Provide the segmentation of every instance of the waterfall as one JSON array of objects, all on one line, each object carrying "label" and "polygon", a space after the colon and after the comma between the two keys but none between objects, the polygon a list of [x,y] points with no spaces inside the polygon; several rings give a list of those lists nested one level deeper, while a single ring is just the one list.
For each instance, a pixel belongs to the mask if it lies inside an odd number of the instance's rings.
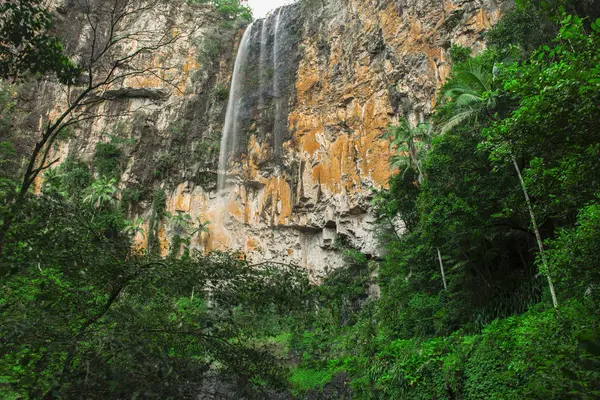
[{"label": "waterfall", "polygon": [[282,141],[281,112],[281,93],[279,89],[279,78],[278,80],[279,64],[280,28],[281,14],[284,12],[285,8],[279,8],[278,11],[275,24],[273,51],[273,93],[275,105],[275,120],[273,130],[273,146],[274,154],[279,155],[280,146]]},{"label": "waterfall", "polygon": [[265,148],[263,164],[277,169],[283,152],[283,143],[289,139],[288,125],[289,101],[295,90],[295,81],[299,59],[298,45],[299,37],[298,8],[292,5],[279,8],[264,19],[253,22],[246,29],[240,42],[232,77],[225,121],[221,141],[218,171],[218,193],[224,193],[237,156],[245,152],[245,144],[251,135],[255,135],[256,140]]},{"label": "waterfall", "polygon": [[266,18],[262,20],[262,23],[260,41],[260,57],[259,62],[260,72],[259,70],[260,78],[260,83],[261,87],[260,96],[260,101],[259,106],[260,110],[264,109],[265,105],[265,97],[263,88],[267,77],[267,73],[265,69],[268,54],[267,51],[268,29],[268,19]]},{"label": "waterfall", "polygon": [[243,102],[242,91],[244,82],[241,78],[247,63],[250,46],[249,47],[252,28],[254,23],[251,23],[245,31],[240,43],[236,59],[231,83],[224,127],[221,140],[218,171],[218,183],[217,188],[220,193],[225,187],[227,176],[228,162],[231,154],[235,152],[239,141],[238,116]]}]

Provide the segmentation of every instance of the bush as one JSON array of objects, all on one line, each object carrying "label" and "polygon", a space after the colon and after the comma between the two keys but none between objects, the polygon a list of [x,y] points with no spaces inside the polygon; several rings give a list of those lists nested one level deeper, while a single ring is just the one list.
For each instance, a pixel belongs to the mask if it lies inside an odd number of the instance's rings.
[{"label": "bush", "polygon": [[324,385],[331,381],[333,377],[333,372],[326,370],[319,370],[300,368],[293,370],[290,380],[295,390],[296,391],[302,393],[312,389],[322,389]]},{"label": "bush", "polygon": [[94,170],[98,176],[105,176],[111,178],[119,179],[121,174],[123,152],[117,145],[112,142],[104,143],[106,142],[99,142],[96,146],[94,156]]},{"label": "bush", "polygon": [[598,285],[600,281],[600,204],[592,203],[581,210],[575,227],[560,230],[556,238],[548,241],[550,249],[547,253],[550,271],[558,283],[558,293],[561,297],[574,296],[581,297],[589,296],[596,301],[600,301],[600,289]]},{"label": "bush", "polygon": [[213,4],[218,12],[225,18],[229,20],[233,20],[237,18],[240,18],[247,21],[252,21],[252,16],[250,8],[246,6],[241,4],[240,0],[186,0],[186,4]]},{"label": "bush", "polygon": [[467,47],[464,47],[459,45],[453,44],[449,51],[450,56],[453,63],[461,63],[466,61],[470,58],[472,53],[472,49]]}]

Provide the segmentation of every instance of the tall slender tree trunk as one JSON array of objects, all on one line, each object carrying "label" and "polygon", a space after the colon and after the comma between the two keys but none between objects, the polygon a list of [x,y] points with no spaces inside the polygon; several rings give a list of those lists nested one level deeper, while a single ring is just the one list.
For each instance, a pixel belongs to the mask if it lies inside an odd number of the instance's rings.
[{"label": "tall slender tree trunk", "polygon": [[539,248],[540,254],[547,279],[552,299],[553,305],[556,309],[558,307],[558,303],[553,282],[550,273],[545,255],[543,244],[536,220],[532,205],[527,190],[525,183],[515,157],[511,154],[512,161],[515,169],[517,173],[524,195],[530,215],[531,220],[535,234],[537,243]]},{"label": "tall slender tree trunk", "polygon": [[424,177],[423,173],[420,167],[419,161],[418,160],[417,151],[413,141],[410,139],[408,143],[410,156],[412,160],[412,161],[417,169],[418,175],[418,181],[419,185],[423,183]]},{"label": "tall slender tree trunk", "polygon": [[442,279],[443,281],[444,288],[447,292],[447,284],[446,280],[444,267],[442,258],[441,253],[439,247],[436,247],[437,251],[438,258],[440,266]]}]

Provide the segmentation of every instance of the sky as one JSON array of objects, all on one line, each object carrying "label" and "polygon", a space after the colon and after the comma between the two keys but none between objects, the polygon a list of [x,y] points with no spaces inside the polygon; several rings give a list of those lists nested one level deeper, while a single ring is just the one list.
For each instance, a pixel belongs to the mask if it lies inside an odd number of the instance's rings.
[{"label": "sky", "polygon": [[281,6],[287,4],[291,2],[290,0],[248,0],[248,4],[252,9],[254,18],[257,19],[264,17],[268,12]]}]

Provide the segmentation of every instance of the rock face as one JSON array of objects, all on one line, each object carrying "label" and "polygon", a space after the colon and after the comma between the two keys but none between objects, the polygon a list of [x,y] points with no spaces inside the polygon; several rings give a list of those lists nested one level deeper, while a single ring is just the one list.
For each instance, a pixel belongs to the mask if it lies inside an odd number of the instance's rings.
[{"label": "rock face", "polygon": [[[57,152],[92,160],[96,143],[110,140],[110,134],[132,140],[123,146],[127,160],[121,180],[122,187],[131,199],[127,208],[132,217],[143,216],[148,234],[137,237],[139,247],[156,246],[163,255],[168,253],[177,226],[155,212],[157,191],[165,191],[166,208],[171,214],[188,213],[193,220],[210,221],[210,231],[194,235],[191,246],[205,251],[230,248],[247,252],[252,258],[296,263],[306,267],[315,280],[342,264],[342,255],[333,248],[340,239],[367,254],[380,255],[376,232],[376,222],[369,209],[373,189],[384,188],[390,175],[388,144],[382,137],[388,125],[405,116],[414,124],[430,115],[436,104],[436,92],[447,77],[451,66],[448,53],[452,43],[482,49],[482,34],[501,17],[501,4],[486,0],[308,0],[273,13],[267,20],[254,21],[249,32],[248,58],[241,88],[227,95],[237,48],[245,27],[222,19],[209,6],[193,6],[181,1],[166,2],[161,9],[139,20],[138,24],[162,21],[165,30],[194,25],[200,28],[165,54],[156,54],[146,62],[170,62],[176,66],[176,84],[167,86],[159,80],[132,81],[105,94],[111,99],[106,107],[120,107],[132,114],[116,121],[99,119],[74,138],[63,143]],[[235,96],[238,106],[237,140],[226,153],[226,180],[217,194],[218,145],[224,128],[227,96]]]}]

